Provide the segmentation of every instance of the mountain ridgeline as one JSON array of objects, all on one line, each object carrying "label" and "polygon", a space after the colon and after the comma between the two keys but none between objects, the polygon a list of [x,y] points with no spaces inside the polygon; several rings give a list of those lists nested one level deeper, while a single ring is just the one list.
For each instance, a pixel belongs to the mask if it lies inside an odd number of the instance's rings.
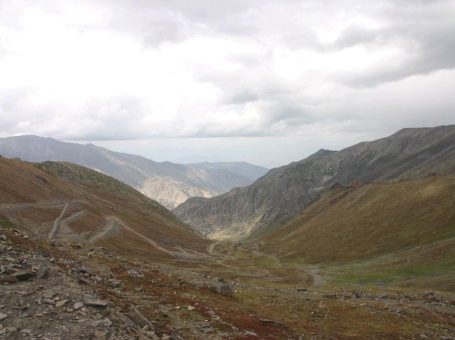
[{"label": "mountain ridgeline", "polygon": [[[101,148],[26,137],[19,138],[30,142],[23,154],[14,153],[21,158],[59,158],[63,155],[90,164],[92,169],[68,162],[49,161],[34,163],[0,157],[0,337],[10,339],[37,338],[132,339],[297,339],[303,336],[324,339],[452,339],[454,334],[455,300],[455,126],[402,130],[387,138],[359,144],[337,152],[321,150],[304,160],[272,170],[247,187],[234,189],[215,198],[192,198],[175,209],[177,215],[125,183],[103,173],[110,172],[142,188],[152,174],[177,181],[190,171],[205,174],[222,169],[246,177],[254,175],[256,167],[240,163],[203,163],[186,166],[153,162],[140,157],[115,153]],[[3,142],[2,153],[11,157],[11,139],[8,149]],[[211,240],[197,230],[217,238]]]},{"label": "mountain ridgeline", "polygon": [[166,162],[156,162],[140,156],[115,152],[91,144],[85,145],[63,142],[53,139],[34,136],[20,136],[0,139],[0,154],[6,157],[13,158],[17,157],[30,162],[63,161],[75,163],[109,175],[133,187],[149,197],[156,200],[168,208],[172,209],[190,197],[196,196],[209,197],[223,193],[235,187],[251,184],[254,180],[266,173],[268,169],[243,162],[223,163],[202,163],[185,165]]},{"label": "mountain ridgeline", "polygon": [[214,198],[191,198],[173,210],[176,215],[203,233],[217,238],[238,239],[265,234],[285,224],[321,197],[323,193],[335,186],[353,186],[375,182],[394,181],[422,178],[432,175],[443,175],[455,172],[455,126],[442,126],[433,128],[404,129],[386,138],[370,142],[363,142],[339,151],[320,150],[306,159],[272,170],[249,186],[235,189]]}]

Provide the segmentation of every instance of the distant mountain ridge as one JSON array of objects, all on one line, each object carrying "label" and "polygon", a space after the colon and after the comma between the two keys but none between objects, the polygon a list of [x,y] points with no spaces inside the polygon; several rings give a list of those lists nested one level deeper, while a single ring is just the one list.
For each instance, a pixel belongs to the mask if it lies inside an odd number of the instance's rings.
[{"label": "distant mountain ridge", "polygon": [[259,235],[283,225],[315,201],[326,191],[334,185],[349,185],[356,181],[361,184],[379,181],[419,178],[434,174],[446,174],[455,172],[455,126],[442,126],[433,128],[403,129],[392,135],[375,141],[360,143],[340,151],[321,150],[303,160],[272,170],[249,186],[241,188],[236,188],[222,195],[211,198],[192,198],[173,210],[177,216],[204,233],[219,238],[244,238],[254,234]]},{"label": "distant mountain ridge", "polygon": [[75,143],[63,142],[50,138],[27,135],[25,136],[9,137],[0,139],[0,154],[6,157],[13,158],[17,157],[23,160],[34,162],[53,161],[65,161],[81,165],[109,175],[135,188],[151,198],[156,200],[168,208],[172,209],[189,198],[196,196],[209,197],[223,193],[234,187],[249,185],[257,178],[269,170],[268,169],[246,163],[206,163],[191,165],[176,164],[168,162],[156,162],[141,156],[116,152],[91,144],[84,145]]}]

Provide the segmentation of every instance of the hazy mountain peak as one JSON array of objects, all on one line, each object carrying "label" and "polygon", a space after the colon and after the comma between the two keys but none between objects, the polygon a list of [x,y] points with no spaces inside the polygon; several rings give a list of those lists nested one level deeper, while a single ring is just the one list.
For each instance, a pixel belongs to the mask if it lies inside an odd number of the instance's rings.
[{"label": "hazy mountain peak", "polygon": [[109,175],[130,185],[169,208],[173,208],[190,197],[198,196],[209,197],[223,193],[234,187],[248,185],[265,173],[267,169],[245,163],[230,162],[210,163],[210,166],[177,164],[170,162],[156,162],[141,156],[116,152],[91,144],[81,144],[59,141],[55,139],[29,135],[4,138],[0,139],[0,154],[6,157],[18,157],[24,160],[33,162],[54,161],[67,161],[87,167]]}]

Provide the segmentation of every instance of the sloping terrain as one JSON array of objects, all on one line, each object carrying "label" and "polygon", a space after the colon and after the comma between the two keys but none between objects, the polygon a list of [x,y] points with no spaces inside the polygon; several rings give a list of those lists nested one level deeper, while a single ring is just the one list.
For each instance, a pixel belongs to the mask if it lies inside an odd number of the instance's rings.
[{"label": "sloping terrain", "polygon": [[153,257],[190,259],[201,255],[209,243],[180,221],[164,207],[128,186],[106,175],[74,164],[48,162],[35,165],[19,161],[0,158],[0,218],[25,227],[38,238],[64,242],[98,243],[123,252],[135,252]]},{"label": "sloping terrain", "polygon": [[260,235],[283,225],[319,198],[323,193],[336,184],[347,185],[356,182],[364,184],[379,181],[412,178],[420,178],[429,174],[446,174],[455,171],[455,126],[441,126],[443,127],[412,129],[403,129],[389,137],[375,141],[361,143],[337,152],[322,150],[303,160],[271,171],[247,187],[234,189],[222,195],[211,198],[191,198],[174,210],[176,215],[204,234],[217,238],[238,239],[245,238],[253,234]]},{"label": "sloping terrain", "polygon": [[0,338],[9,339],[39,338],[46,339],[288,339],[310,338],[325,339],[333,338],[378,339],[449,339],[455,335],[454,295],[447,293],[412,290],[318,287],[303,285],[269,287],[245,284],[230,280],[219,281],[211,275],[194,273],[186,269],[164,266],[148,259],[122,255],[99,245],[84,246],[76,243],[54,245],[34,238],[30,233],[0,224]]},{"label": "sloping terrain", "polygon": [[307,264],[315,264],[332,268],[339,280],[381,284],[390,283],[408,286],[423,286],[455,291],[455,174],[443,176],[430,176],[426,178],[384,183],[376,183],[360,186],[336,187],[324,194],[321,198],[288,224],[264,236],[261,241],[263,251],[271,253],[280,258]]},{"label": "sloping terrain", "polygon": [[[452,293],[426,289],[440,286],[428,281],[421,285],[427,290],[366,287],[358,283],[354,286],[326,284],[334,272],[329,268],[306,264],[288,254],[277,252],[273,244],[215,242],[204,239],[177,219],[165,208],[126,185],[110,177],[74,164],[49,162],[34,164],[0,158],[0,338],[11,339],[37,338],[140,339],[233,339],[366,338],[379,339],[402,338],[449,338],[455,336],[455,298]],[[436,195],[435,200],[444,199],[444,195]]]},{"label": "sloping terrain", "polygon": [[149,197],[158,201],[168,208],[173,208],[190,197],[198,196],[209,197],[223,193],[234,187],[249,185],[258,177],[264,173],[267,169],[246,163],[205,163],[190,165],[175,164],[168,162],[156,162],[140,156],[114,152],[91,144],[85,145],[63,142],[53,139],[34,136],[19,136],[0,139],[0,155],[11,158],[17,157],[23,160],[32,162],[55,161],[67,161],[87,167],[109,175],[137,189]]},{"label": "sloping terrain", "polygon": [[253,181],[261,177],[267,173],[269,169],[259,166],[255,165],[245,162],[205,162],[201,163],[197,163],[185,164],[192,168],[208,170],[213,169],[223,170],[227,170],[231,172],[245,177]]}]

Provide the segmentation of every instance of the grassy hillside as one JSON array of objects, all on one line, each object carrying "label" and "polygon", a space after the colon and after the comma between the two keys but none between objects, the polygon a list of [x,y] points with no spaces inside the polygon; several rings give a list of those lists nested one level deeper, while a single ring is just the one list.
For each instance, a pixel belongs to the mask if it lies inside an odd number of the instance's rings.
[{"label": "grassy hillside", "polygon": [[445,289],[455,290],[454,280],[455,276],[455,175],[433,176],[422,179],[387,183],[376,183],[362,186],[340,187],[333,188],[290,223],[263,238],[261,242],[263,249],[291,261],[320,265],[331,270],[335,280],[341,281],[365,283],[388,283],[395,282],[404,285],[429,286],[438,286]]},{"label": "grassy hillside", "polygon": [[172,259],[181,255],[205,252],[209,242],[179,220],[169,211],[158,203],[146,197],[132,188],[104,174],[73,164],[48,162],[41,164],[34,164],[0,157],[0,219],[29,230],[39,238],[46,239],[56,220],[61,213],[60,227],[56,237],[57,242],[95,242],[120,252],[160,259]]}]

